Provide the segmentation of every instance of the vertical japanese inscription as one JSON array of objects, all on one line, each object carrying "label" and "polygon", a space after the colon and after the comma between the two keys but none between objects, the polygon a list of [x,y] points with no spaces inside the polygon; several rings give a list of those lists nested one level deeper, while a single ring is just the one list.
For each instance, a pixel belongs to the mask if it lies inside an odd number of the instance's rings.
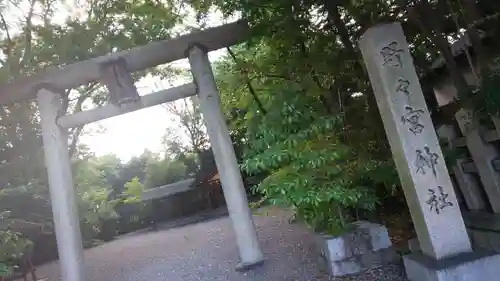
[{"label": "vertical japanese inscription", "polygon": [[436,166],[438,162],[439,156],[435,153],[431,151],[429,147],[425,146],[423,150],[419,149],[416,150],[416,159],[414,163],[415,164],[416,172],[425,175],[428,169],[429,170],[430,169],[434,175],[435,176],[437,175]]},{"label": "vertical japanese inscription", "polygon": [[395,88],[396,94],[403,94],[405,97],[407,101],[407,103],[410,103],[411,101],[411,94],[410,89],[411,81],[401,77],[398,77],[396,83],[396,90]]},{"label": "vertical japanese inscription", "polygon": [[[380,50],[383,60],[383,66],[389,66],[399,68],[403,68],[403,63],[402,59],[403,49],[399,47],[398,42],[394,41],[385,46]],[[406,105],[405,108],[406,113],[401,117],[401,122],[404,124],[409,124],[410,126],[408,130],[416,135],[422,132],[425,127],[420,121],[421,116],[425,111],[422,109],[417,109],[410,105]],[[410,91],[411,81],[403,77],[398,77],[396,81],[395,92],[398,94],[404,94],[407,100],[407,102],[411,104],[411,93]]]},{"label": "vertical japanese inscription", "polygon": [[401,122],[404,124],[409,124],[410,126],[409,131],[416,135],[422,132],[425,127],[420,121],[420,117],[426,112],[422,109],[416,109],[410,106],[406,105],[405,107],[406,113],[401,118]]},{"label": "vertical japanese inscription", "polygon": [[396,92],[399,93],[404,93],[409,99],[410,93],[409,89],[410,85],[410,81],[406,79],[399,77],[397,80],[396,88]]},{"label": "vertical japanese inscription", "polygon": [[[404,95],[408,103],[404,107],[404,112],[401,118],[401,123],[409,126],[408,130],[415,136],[423,132],[425,127],[420,118],[425,115],[425,110],[412,105],[411,98],[411,81],[403,76],[397,78],[395,85],[395,93]],[[439,158],[438,154],[432,151],[428,146],[424,146],[423,149],[416,149],[415,154],[414,167],[417,174],[426,175],[429,171],[437,178],[437,166]],[[439,215],[444,209],[454,205],[448,199],[448,195],[442,186],[438,185],[437,190],[434,188],[428,188],[428,198],[425,202],[429,207],[430,211]],[[380,51],[384,67],[404,68],[402,56],[404,52],[397,41],[393,41],[383,47]]]},{"label": "vertical japanese inscription", "polygon": [[383,65],[385,66],[389,66],[398,68],[402,68],[403,66],[402,58],[401,56],[404,50],[399,47],[399,43],[397,41],[393,41],[382,48],[380,52],[383,58]]},{"label": "vertical japanese inscription", "polygon": [[442,186],[438,186],[438,193],[433,189],[428,189],[429,193],[429,198],[426,202],[429,206],[429,210],[435,212],[439,215],[445,208],[454,206],[453,205],[453,203],[452,203],[447,199],[449,195],[448,194],[444,192],[444,188]]}]

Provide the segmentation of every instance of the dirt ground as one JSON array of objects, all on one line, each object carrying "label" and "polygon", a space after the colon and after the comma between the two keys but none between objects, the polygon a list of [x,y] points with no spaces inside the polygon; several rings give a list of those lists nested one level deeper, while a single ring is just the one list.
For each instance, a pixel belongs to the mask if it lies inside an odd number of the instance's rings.
[{"label": "dirt ground", "polygon": [[[287,212],[274,208],[254,216],[255,221],[266,260],[263,265],[251,271],[240,273],[234,270],[238,262],[238,253],[229,217],[173,228],[161,228],[157,231],[143,232],[127,236],[95,248],[85,251],[87,280],[98,281],[152,281],[156,280],[169,281],[192,281],[196,280],[213,281],[270,281],[287,280],[294,281],[331,280],[319,266],[317,262],[318,253],[313,243],[313,235],[309,230],[297,224],[290,224],[288,220],[289,216]],[[396,264],[372,270],[359,275],[337,280],[392,280],[397,281],[406,280],[400,265]],[[39,267],[37,271],[39,279],[50,281],[60,280],[58,264],[56,262]]]}]

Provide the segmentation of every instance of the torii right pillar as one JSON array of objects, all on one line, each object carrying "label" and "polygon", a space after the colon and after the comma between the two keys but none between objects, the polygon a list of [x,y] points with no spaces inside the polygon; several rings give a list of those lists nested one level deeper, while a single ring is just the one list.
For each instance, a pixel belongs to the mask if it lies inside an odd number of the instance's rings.
[{"label": "torii right pillar", "polygon": [[202,46],[194,44],[186,51],[190,63],[194,81],[197,86],[201,102],[200,107],[204,117],[211,145],[216,162],[217,167],[221,177],[222,186],[230,218],[232,222],[241,261],[235,270],[242,271],[251,269],[262,264],[264,259],[256,231],[243,182],[228,129],[221,108],[219,94],[206,49]]},{"label": "torii right pillar", "polygon": [[360,42],[360,46],[388,138],[396,166],[404,191],[421,248],[421,252],[405,256],[404,261],[408,278],[412,281],[459,281],[500,280],[500,256],[495,253],[473,251],[438,140],[422,91],[402,28],[399,22],[375,26],[366,31]]}]

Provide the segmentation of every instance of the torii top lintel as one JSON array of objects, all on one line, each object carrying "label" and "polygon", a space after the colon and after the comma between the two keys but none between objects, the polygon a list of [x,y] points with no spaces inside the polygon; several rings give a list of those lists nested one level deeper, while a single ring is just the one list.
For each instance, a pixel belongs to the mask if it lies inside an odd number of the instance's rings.
[{"label": "torii top lintel", "polygon": [[168,40],[156,42],[143,46],[136,47],[127,51],[117,52],[64,66],[51,68],[32,76],[25,77],[17,79],[8,84],[0,85],[0,104],[6,104],[31,99],[35,97],[37,88],[41,85],[48,84],[57,89],[69,89],[93,81],[98,81],[100,78],[100,67],[103,63],[120,58],[126,59],[128,71],[133,72],[142,70],[162,64],[168,63],[186,57],[186,51],[192,44],[199,44],[205,47],[208,51],[215,50],[243,42],[249,37],[249,28],[246,21],[242,20],[232,23],[199,31]]}]

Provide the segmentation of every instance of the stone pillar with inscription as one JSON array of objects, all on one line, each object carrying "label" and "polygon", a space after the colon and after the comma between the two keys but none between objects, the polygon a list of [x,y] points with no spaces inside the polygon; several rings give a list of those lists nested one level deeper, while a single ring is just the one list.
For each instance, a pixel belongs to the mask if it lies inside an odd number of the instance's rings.
[{"label": "stone pillar with inscription", "polygon": [[[361,39],[360,46],[391,148],[396,166],[411,214],[422,252],[405,256],[404,260],[409,279],[413,281],[444,280],[478,280],[486,274],[500,274],[500,269],[489,265],[500,261],[496,255],[482,255],[472,252],[471,245],[452,184],[431,118],[425,102],[423,94],[402,28],[398,22],[376,26],[367,30]],[[484,270],[480,272],[476,271],[480,267]]]}]

